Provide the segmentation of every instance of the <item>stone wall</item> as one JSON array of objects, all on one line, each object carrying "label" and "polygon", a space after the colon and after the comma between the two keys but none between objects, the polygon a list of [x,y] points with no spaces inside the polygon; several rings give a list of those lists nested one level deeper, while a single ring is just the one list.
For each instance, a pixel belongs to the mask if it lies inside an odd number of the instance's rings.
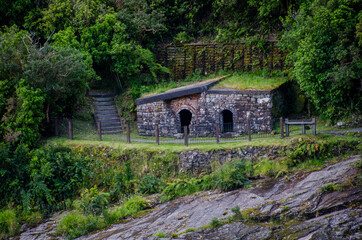
[{"label": "stone wall", "polygon": [[179,153],[179,171],[181,172],[196,173],[207,172],[211,171],[211,162],[218,162],[222,165],[226,162],[236,160],[255,160],[259,158],[269,158],[273,159],[283,155],[287,148],[284,146],[276,146],[261,147],[253,146],[255,147],[248,146],[248,147],[232,149],[230,150],[220,150],[208,151],[206,152],[197,150],[185,151]]},{"label": "stone wall", "polygon": [[235,136],[243,135],[247,133],[247,118],[250,117],[251,123],[251,129],[253,133],[262,132],[270,132],[272,129],[272,97],[275,92],[269,91],[241,91],[230,89],[214,89],[203,93],[190,95],[170,100],[160,101],[138,105],[137,112],[137,116],[138,130],[140,135],[153,136],[157,122],[160,130],[160,136],[171,137],[180,136],[181,130],[180,111],[184,109],[189,110],[192,115],[191,123],[189,127],[190,131],[190,136],[215,136],[216,123],[222,130],[223,123],[221,114],[223,110],[230,110],[233,114],[233,120],[234,130],[231,134]]}]

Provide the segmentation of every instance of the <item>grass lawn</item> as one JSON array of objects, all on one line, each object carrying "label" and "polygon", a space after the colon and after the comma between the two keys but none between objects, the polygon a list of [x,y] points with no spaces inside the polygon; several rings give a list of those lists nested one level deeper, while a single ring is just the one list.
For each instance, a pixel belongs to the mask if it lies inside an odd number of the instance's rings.
[{"label": "grass lawn", "polygon": [[253,72],[249,73],[245,72],[240,72],[234,74],[228,78],[224,79],[214,86],[214,88],[230,88],[240,90],[271,90],[277,88],[288,80],[288,79],[280,74],[272,74],[268,75],[263,72]]},{"label": "grass lawn", "polygon": [[[219,83],[213,88],[231,88],[241,90],[269,90],[277,88],[288,80],[281,71],[276,71],[272,72],[264,70],[259,71],[247,72],[236,72],[232,74],[229,72],[222,71],[205,76],[201,76],[197,75],[189,77],[182,81],[176,82],[174,81],[162,82],[158,84],[149,86],[144,86],[142,89],[142,93],[141,97],[145,97],[154,95],[158,94],[177,88],[182,87],[193,84],[214,80],[220,78]],[[223,77],[228,76],[225,78]]]},{"label": "grass lawn", "polygon": [[85,146],[108,147],[119,149],[135,149],[151,151],[172,152],[188,151],[197,149],[203,151],[241,148],[249,146],[287,146],[292,142],[297,141],[301,138],[307,138],[313,140],[358,140],[360,139],[359,135],[338,135],[338,136],[327,134],[317,134],[317,136],[309,135],[295,135],[282,139],[278,136],[270,138],[260,138],[252,139],[252,141],[224,142],[219,143],[221,144],[216,144],[216,142],[208,143],[193,143],[188,146],[184,146],[182,142],[178,143],[162,143],[157,146],[154,142],[148,143],[131,142],[130,144],[126,144],[125,140],[121,140],[118,135],[103,135],[102,141],[98,141],[96,136],[92,139],[83,140],[81,135],[74,135],[74,140],[70,140],[65,137],[55,138],[51,138],[43,141],[46,144],[58,144],[66,146],[73,146],[80,145]]}]

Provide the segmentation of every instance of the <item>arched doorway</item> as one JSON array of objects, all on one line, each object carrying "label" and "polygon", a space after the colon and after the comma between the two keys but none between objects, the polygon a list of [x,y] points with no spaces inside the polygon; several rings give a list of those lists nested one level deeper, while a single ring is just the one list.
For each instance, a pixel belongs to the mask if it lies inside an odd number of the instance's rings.
[{"label": "arched doorway", "polygon": [[222,117],[222,132],[233,132],[233,113],[231,111],[227,110],[223,110],[221,113]]},{"label": "arched doorway", "polygon": [[192,117],[192,113],[188,110],[186,109],[184,109],[179,112],[181,127],[181,133],[184,133],[184,128],[186,125],[189,133],[189,126],[191,122]]}]

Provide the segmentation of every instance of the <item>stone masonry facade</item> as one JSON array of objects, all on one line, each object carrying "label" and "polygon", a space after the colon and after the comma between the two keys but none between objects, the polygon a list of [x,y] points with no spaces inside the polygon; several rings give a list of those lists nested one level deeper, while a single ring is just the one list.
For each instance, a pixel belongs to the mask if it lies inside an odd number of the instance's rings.
[{"label": "stone masonry facade", "polygon": [[247,119],[250,118],[251,124],[251,129],[253,133],[263,132],[263,133],[272,131],[272,99],[275,90],[271,91],[258,91],[254,90],[246,91],[242,91],[231,89],[212,89],[203,92],[171,99],[141,104],[137,105],[137,117],[138,131],[140,135],[151,136],[155,136],[155,125],[158,124],[160,136],[167,137],[181,137],[181,126],[180,111],[184,110],[188,110],[192,115],[189,127],[189,132],[190,136],[196,136],[200,137],[215,136],[217,123],[220,127],[221,134],[223,127],[223,119],[222,112],[225,110],[232,112],[232,120],[233,130],[227,134],[234,136],[246,135],[248,131]]}]

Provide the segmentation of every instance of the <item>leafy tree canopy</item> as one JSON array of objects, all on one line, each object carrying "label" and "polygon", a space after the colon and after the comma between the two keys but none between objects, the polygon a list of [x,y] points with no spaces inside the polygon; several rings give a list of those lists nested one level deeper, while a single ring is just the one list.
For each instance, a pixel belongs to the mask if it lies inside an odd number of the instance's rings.
[{"label": "leafy tree canopy", "polygon": [[313,1],[313,4],[303,4],[296,15],[288,17],[285,22],[286,31],[284,33],[282,40],[282,45],[290,52],[289,56],[289,61],[292,66],[291,72],[300,85],[301,89],[309,96],[321,116],[334,122],[343,117],[349,116],[353,113],[358,113],[361,108],[361,97],[360,93],[361,89],[361,72],[362,64],[360,56],[361,50],[358,37],[360,33],[358,29],[361,14],[360,10],[361,6],[359,1],[334,0],[326,1]]}]

